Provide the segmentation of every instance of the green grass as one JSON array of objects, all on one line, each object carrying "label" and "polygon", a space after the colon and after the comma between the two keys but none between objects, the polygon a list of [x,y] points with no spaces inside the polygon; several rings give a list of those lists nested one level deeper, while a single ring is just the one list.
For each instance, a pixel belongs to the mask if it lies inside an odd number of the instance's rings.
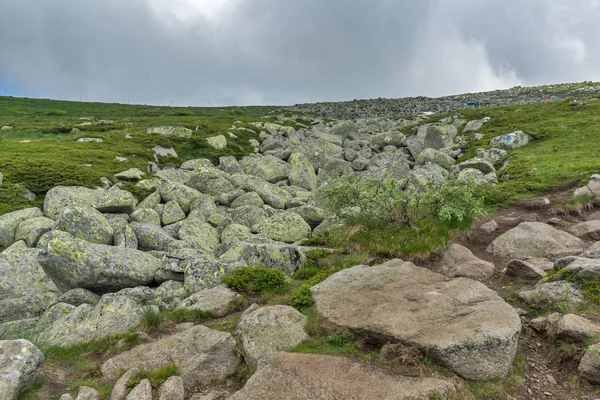
[{"label": "green grass", "polygon": [[[98,185],[100,177],[112,178],[115,173],[135,167],[145,170],[147,162],[154,159],[152,148],[156,145],[175,148],[180,157],[177,163],[196,158],[208,158],[216,162],[219,156],[232,156],[240,157],[253,151],[247,140],[258,137],[258,129],[246,123],[254,121],[267,121],[261,117],[270,112],[273,107],[179,108],[113,104],[73,102],[5,97],[0,97],[0,126],[9,125],[14,127],[13,131],[0,132],[0,171],[4,174],[6,183],[0,190],[0,215],[17,209],[40,205],[46,192],[56,185],[79,185],[92,188]],[[206,143],[205,138],[225,133],[234,121],[239,121],[254,132],[240,131],[235,133],[240,139],[228,138],[228,149],[214,150]],[[189,140],[145,134],[149,126],[174,125],[185,126],[195,131]],[[96,125],[80,127],[82,134],[71,134],[71,129],[84,121],[79,118],[88,116],[113,120],[115,125]],[[20,183],[41,197],[32,203],[20,197],[14,183]],[[104,139],[104,143],[77,143],[77,139],[82,137],[96,137]],[[116,160],[115,156],[125,157],[130,161],[122,163]],[[125,139],[125,134],[130,134],[133,139]]]},{"label": "green grass", "polygon": [[130,391],[134,388],[144,379],[148,379],[154,388],[158,388],[165,381],[172,376],[177,376],[179,373],[178,367],[173,364],[165,367],[161,369],[153,371],[141,371],[137,374],[128,382],[127,387]]}]

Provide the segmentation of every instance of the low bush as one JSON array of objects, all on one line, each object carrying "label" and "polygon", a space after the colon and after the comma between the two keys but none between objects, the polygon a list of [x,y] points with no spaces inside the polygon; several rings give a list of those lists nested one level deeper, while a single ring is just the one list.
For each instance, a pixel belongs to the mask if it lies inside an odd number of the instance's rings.
[{"label": "low bush", "polygon": [[280,270],[258,267],[247,267],[232,271],[225,276],[221,282],[231,289],[235,291],[251,295],[259,295],[266,291],[271,291],[283,287],[286,283],[286,277],[284,272]]}]

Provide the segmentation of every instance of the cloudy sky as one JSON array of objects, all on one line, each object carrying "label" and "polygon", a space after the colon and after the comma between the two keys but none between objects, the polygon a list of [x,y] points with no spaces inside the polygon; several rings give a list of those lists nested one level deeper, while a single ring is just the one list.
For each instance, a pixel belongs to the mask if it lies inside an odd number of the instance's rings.
[{"label": "cloudy sky", "polygon": [[80,100],[182,105],[285,104],[381,97],[434,96],[528,85],[600,79],[600,0],[0,0],[0,94]]}]

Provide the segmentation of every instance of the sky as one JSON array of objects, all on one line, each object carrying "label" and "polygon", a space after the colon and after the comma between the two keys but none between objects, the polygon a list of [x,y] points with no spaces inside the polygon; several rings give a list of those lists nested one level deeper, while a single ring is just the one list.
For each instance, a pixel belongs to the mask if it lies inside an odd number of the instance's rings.
[{"label": "sky", "polygon": [[71,0],[0,0],[0,94],[61,99],[165,105],[277,105],[383,97],[434,96],[552,83],[600,80],[600,0]]}]

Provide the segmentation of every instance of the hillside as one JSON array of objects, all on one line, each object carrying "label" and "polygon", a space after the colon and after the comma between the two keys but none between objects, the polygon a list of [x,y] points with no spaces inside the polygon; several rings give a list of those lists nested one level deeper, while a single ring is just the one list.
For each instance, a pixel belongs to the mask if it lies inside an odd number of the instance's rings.
[{"label": "hillside", "polygon": [[[600,391],[600,169],[600,85],[587,82],[438,98],[386,99],[280,107],[180,108],[56,101],[0,97],[0,399],[54,399],[200,400],[305,399],[598,399]],[[480,99],[483,108],[464,108],[464,100]]]}]

